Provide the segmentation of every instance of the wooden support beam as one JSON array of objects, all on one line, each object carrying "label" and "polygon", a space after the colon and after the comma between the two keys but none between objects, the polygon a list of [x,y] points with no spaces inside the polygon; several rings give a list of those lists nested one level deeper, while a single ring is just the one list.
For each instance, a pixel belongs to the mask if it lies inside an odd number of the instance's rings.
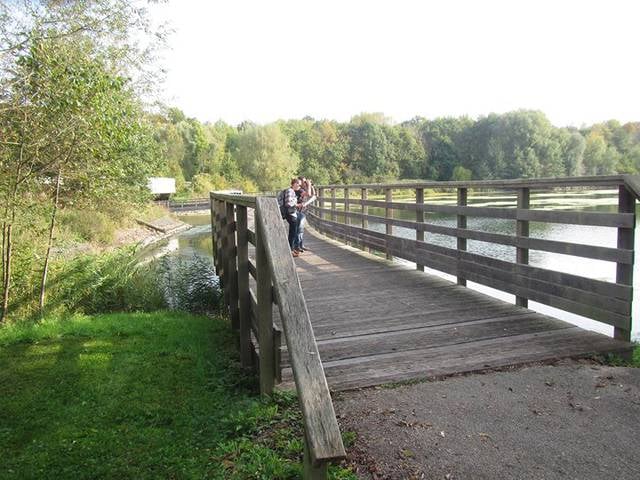
[{"label": "wooden support beam", "polygon": [[[424,204],[424,188],[416,188],[416,205],[420,205]],[[424,210],[417,208],[416,211],[416,223],[424,223]],[[416,240],[420,241],[424,241],[424,230],[416,229]],[[424,271],[424,265],[417,263],[416,266],[417,270]]]},{"label": "wooden support beam", "polygon": [[[634,225],[629,228],[618,228],[617,247],[621,249],[633,250],[635,238],[635,196],[623,185],[619,186],[618,201],[618,213],[634,213]],[[616,282],[625,285],[633,286],[633,264],[616,263]],[[631,324],[630,322],[628,328],[614,327],[614,338],[626,341],[630,341],[631,335]]]},{"label": "wooden support beam", "polygon": [[[275,382],[275,374],[274,363],[275,357],[273,332],[272,305],[272,278],[267,255],[267,241],[262,222],[256,221],[256,241],[257,299],[257,310],[259,337],[259,362],[260,392],[264,395],[272,395]],[[286,255],[290,255],[288,249]]]},{"label": "wooden support beam", "polygon": [[[467,188],[457,188],[457,206],[467,206]],[[467,217],[463,214],[458,214],[457,217],[457,227],[460,229],[467,229]],[[457,237],[457,249],[460,251],[467,251],[467,238]],[[462,275],[459,274],[457,277],[457,284],[459,285],[466,286],[466,278]]]},{"label": "wooden support beam", "polygon": [[[344,190],[344,207],[345,219],[344,223],[347,225],[350,225],[350,220],[349,216],[350,210],[349,187],[345,187]],[[349,245],[349,241],[348,241],[345,236],[345,244]]]},{"label": "wooden support beam", "polygon": [[238,266],[238,287],[239,321],[240,357],[242,367],[250,367],[253,363],[252,350],[250,334],[251,330],[251,319],[250,315],[251,301],[249,287],[248,230],[248,216],[247,207],[238,205],[236,211]]},{"label": "wooden support beam", "polygon": [[226,233],[226,265],[228,282],[229,298],[229,307],[232,329],[238,332],[240,324],[238,301],[239,303],[238,290],[238,278],[237,261],[236,238],[235,205],[232,203],[226,203],[225,210],[225,216],[227,220]]},{"label": "wooden support beam", "polygon": [[[385,188],[385,201],[387,205],[385,209],[385,219],[393,219],[393,210],[389,205],[392,201],[392,188]],[[392,237],[393,233],[393,225],[387,221],[386,226],[386,234]],[[390,252],[390,250],[387,246],[386,253],[386,258],[389,260],[393,260],[393,257]]]},{"label": "wooden support beam", "polygon": [[[530,189],[526,187],[518,190],[517,203],[517,209],[530,209]],[[516,236],[521,237],[529,237],[529,221],[525,220],[517,220],[516,225]],[[529,248],[516,247],[516,263],[521,264],[529,264]],[[528,306],[528,300],[526,297],[516,296],[516,305],[527,308]]]}]

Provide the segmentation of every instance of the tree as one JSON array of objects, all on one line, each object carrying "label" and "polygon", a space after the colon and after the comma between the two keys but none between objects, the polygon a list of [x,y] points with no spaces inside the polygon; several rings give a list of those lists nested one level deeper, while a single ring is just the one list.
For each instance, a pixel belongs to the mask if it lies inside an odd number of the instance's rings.
[{"label": "tree", "polygon": [[[14,227],[21,226],[18,219],[41,207],[43,198],[50,198],[49,225],[41,280],[40,307],[44,306],[46,280],[57,215],[61,202],[96,206],[108,198],[111,203],[141,199],[148,172],[153,168],[154,150],[149,130],[143,122],[136,89],[146,84],[146,79],[139,77],[137,85],[128,77],[146,56],[128,36],[141,18],[141,12],[118,0],[97,0],[93,2],[26,2],[22,11],[14,11],[13,23],[2,23],[1,47],[4,54],[0,82],[3,107],[0,111],[0,129],[4,140],[0,168],[5,181],[0,184],[0,197],[6,202],[2,220],[3,298],[0,319],[8,314],[14,246]],[[7,5],[3,4],[3,14],[8,11]]]},{"label": "tree", "polygon": [[237,149],[233,154],[236,161],[243,174],[254,182],[260,191],[267,191],[279,189],[284,185],[288,185],[290,179],[297,171],[299,159],[291,149],[287,138],[276,124],[264,126],[247,126],[240,131],[237,138]]}]

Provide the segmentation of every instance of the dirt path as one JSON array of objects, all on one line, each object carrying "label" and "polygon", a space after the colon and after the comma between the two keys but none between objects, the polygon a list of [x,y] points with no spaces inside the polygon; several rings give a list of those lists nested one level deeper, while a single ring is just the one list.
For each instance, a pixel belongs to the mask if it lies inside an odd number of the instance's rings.
[{"label": "dirt path", "polygon": [[373,388],[333,395],[342,431],[354,431],[357,435],[354,445],[348,448],[348,454],[358,471],[359,478],[372,479],[564,479],[597,480],[608,478],[635,480],[640,474],[640,369],[602,366],[585,362],[563,362],[553,366],[536,366],[510,371],[471,375],[391,388]]}]

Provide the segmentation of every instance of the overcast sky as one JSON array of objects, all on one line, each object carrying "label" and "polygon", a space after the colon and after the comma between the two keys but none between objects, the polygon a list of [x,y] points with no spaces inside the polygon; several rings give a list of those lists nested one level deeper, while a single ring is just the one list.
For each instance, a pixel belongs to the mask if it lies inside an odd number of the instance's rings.
[{"label": "overcast sky", "polygon": [[171,0],[166,6],[152,6],[159,18],[167,18],[175,30],[164,58],[168,73],[165,89],[166,102],[203,121],[223,120],[234,125],[246,119],[265,124],[280,119],[309,117],[346,121],[360,112],[383,112],[397,123],[418,116],[429,118],[466,115],[473,117],[523,108],[543,110],[555,126],[591,124],[613,118],[623,121],[640,121],[640,0],[575,1],[571,0],[480,0],[414,0],[339,0],[305,1],[227,0],[223,1]]}]

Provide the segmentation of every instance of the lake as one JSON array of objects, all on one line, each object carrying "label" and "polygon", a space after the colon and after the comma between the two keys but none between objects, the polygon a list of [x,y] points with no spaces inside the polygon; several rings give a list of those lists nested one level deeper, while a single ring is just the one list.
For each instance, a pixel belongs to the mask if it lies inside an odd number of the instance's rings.
[{"label": "lake", "polygon": [[[531,208],[542,209],[565,209],[602,212],[617,212],[617,190],[586,190],[569,193],[547,192],[541,194],[531,193]],[[179,234],[158,245],[154,250],[155,255],[169,254],[190,257],[195,255],[211,258],[212,252],[210,218],[208,214],[181,216],[181,220],[195,227]],[[616,247],[618,231],[614,228],[555,224],[530,222],[530,237],[609,247]],[[531,250],[529,256],[529,263],[537,267],[546,268],[606,281],[615,281],[616,269],[615,263]],[[534,302],[529,302],[529,308],[570,322],[585,328],[609,335],[613,334],[613,327],[582,317]],[[517,253],[515,247],[468,240],[467,250],[494,258],[512,261]],[[468,217],[468,228],[495,233],[515,234],[515,222],[510,220]],[[478,193],[469,192],[468,204],[474,206],[515,206],[515,195]],[[456,217],[452,215],[424,213],[426,222],[444,226],[456,227]],[[507,301],[514,303],[514,296],[482,285],[468,282],[469,287]],[[452,237],[425,232],[425,238],[435,244],[456,249],[456,240]],[[430,196],[425,195],[425,203],[456,205],[455,194],[438,194]],[[639,288],[640,274],[636,266],[634,277],[633,319],[640,318]],[[415,239],[415,231],[400,227],[394,227],[394,235]],[[395,211],[395,219],[415,220],[415,212]],[[640,323],[635,320],[631,338],[640,340]],[[369,215],[384,216],[384,209],[369,207]],[[455,281],[455,277],[427,268],[427,272]],[[369,229],[384,232],[384,224],[370,222]],[[639,235],[637,235],[635,249],[639,247]],[[355,206],[351,210],[356,212],[359,207]]]}]

